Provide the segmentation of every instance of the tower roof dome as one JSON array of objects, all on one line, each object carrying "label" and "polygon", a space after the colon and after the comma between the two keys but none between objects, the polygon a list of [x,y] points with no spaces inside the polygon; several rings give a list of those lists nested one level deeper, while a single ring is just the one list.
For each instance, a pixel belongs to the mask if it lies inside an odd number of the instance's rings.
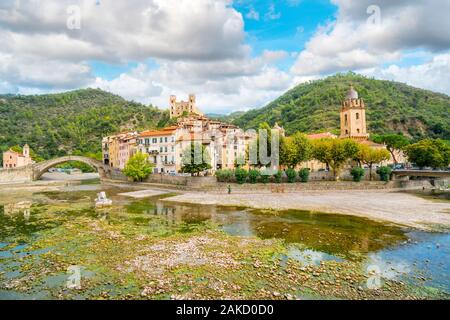
[{"label": "tower roof dome", "polygon": [[349,91],[347,92],[346,99],[357,99],[359,98],[358,93],[353,87],[351,84]]}]

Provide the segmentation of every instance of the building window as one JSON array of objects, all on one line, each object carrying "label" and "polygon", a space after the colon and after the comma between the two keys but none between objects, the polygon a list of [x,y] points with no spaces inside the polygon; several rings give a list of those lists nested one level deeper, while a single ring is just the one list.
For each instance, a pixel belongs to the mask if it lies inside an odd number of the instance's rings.
[{"label": "building window", "polygon": [[348,130],[345,130],[345,134],[348,134],[349,133]]},{"label": "building window", "polygon": [[348,123],[348,116],[346,113],[345,118],[345,125],[349,124]]},{"label": "building window", "polygon": [[165,137],[165,143],[169,142],[168,141],[168,139],[169,138]]},{"label": "building window", "polygon": [[359,113],[356,113],[356,119],[359,120],[360,116],[359,117]]},{"label": "building window", "polygon": [[360,129],[357,129],[357,133],[359,134],[360,133]]},{"label": "building window", "polygon": [[160,143],[163,143],[163,139],[164,138],[160,137]]}]

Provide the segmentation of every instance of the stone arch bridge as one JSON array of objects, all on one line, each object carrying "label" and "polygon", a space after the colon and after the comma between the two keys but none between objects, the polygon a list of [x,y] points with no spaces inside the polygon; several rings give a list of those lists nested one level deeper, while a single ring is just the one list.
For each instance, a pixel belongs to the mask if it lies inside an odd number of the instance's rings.
[{"label": "stone arch bridge", "polygon": [[126,180],[126,178],[119,169],[112,168],[95,159],[79,156],[66,156],[37,163],[24,167],[12,169],[8,169],[0,170],[0,183],[21,183],[39,180],[45,172],[46,173],[50,168],[63,163],[72,161],[76,161],[84,163],[92,167],[97,170],[102,180],[107,179],[122,180]]}]

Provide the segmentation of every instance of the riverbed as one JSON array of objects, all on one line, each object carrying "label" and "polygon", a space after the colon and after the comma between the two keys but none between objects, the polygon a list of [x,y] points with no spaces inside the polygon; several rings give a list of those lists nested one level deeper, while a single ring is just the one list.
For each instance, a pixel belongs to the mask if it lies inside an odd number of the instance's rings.
[{"label": "riverbed", "polygon": [[[109,186],[86,182],[80,185],[59,186],[57,190],[0,189],[0,299],[448,299],[450,290],[450,234],[445,232],[428,232],[387,222],[380,222],[357,216],[294,210],[258,210],[244,207],[174,203],[166,200],[180,195],[169,193],[143,199],[129,197],[122,195],[135,190],[127,186]],[[105,191],[114,202],[111,208],[95,209],[94,200],[99,191]]]}]

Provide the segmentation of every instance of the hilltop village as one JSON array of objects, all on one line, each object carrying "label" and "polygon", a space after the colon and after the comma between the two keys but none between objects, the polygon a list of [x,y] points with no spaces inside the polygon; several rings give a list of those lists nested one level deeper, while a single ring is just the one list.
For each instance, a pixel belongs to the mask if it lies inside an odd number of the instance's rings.
[{"label": "hilltop village", "polygon": [[[221,169],[234,169],[236,162],[240,157],[244,157],[254,136],[234,125],[210,119],[201,112],[196,103],[196,96],[191,94],[186,101],[177,101],[176,96],[170,96],[170,119],[176,119],[176,124],[159,130],[148,130],[141,132],[126,132],[102,138],[103,163],[113,168],[124,169],[129,159],[138,152],[148,154],[148,159],[154,166],[153,173],[177,174],[181,171],[183,152],[192,143],[198,143],[204,146],[210,156],[211,173]],[[341,139],[349,138],[363,144],[367,144],[372,148],[385,148],[385,146],[370,141],[366,120],[366,107],[363,99],[359,97],[358,93],[351,85],[340,109],[341,127],[339,137],[329,132],[306,135],[311,140],[326,138]],[[313,171],[326,169],[326,165],[315,160],[311,160],[301,165]],[[285,130],[276,123],[272,130],[278,131],[281,137],[285,137]],[[393,163],[392,159],[386,163]]]}]

